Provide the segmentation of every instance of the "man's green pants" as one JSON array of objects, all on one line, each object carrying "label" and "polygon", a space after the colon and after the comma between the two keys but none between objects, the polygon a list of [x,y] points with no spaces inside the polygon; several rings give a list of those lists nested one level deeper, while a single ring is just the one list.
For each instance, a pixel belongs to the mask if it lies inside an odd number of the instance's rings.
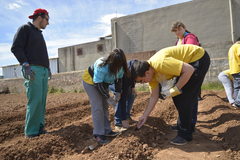
[{"label": "man's green pants", "polygon": [[24,84],[26,89],[27,99],[28,99],[26,113],[25,128],[24,132],[26,136],[39,135],[39,131],[44,128],[45,122],[46,99],[48,90],[48,75],[49,73],[48,68],[44,68],[46,67],[32,65],[31,68],[34,73],[35,73],[34,80],[29,80],[25,79],[25,83]]}]

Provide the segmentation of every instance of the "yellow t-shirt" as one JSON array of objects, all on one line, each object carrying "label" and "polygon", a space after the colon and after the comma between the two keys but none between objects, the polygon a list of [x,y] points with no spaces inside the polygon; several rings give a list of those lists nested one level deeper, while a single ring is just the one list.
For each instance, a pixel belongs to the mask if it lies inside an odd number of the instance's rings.
[{"label": "yellow t-shirt", "polygon": [[236,44],[233,44],[231,48],[229,50],[228,54],[229,64],[230,74],[235,74],[240,72],[240,44],[238,43],[234,43]]},{"label": "yellow t-shirt", "polygon": [[149,65],[155,70],[155,73],[151,82],[149,82],[150,88],[153,89],[160,83],[165,80],[168,80],[176,76],[180,76],[182,69],[183,62],[188,63],[194,62],[198,60],[203,57],[204,53],[204,49],[201,47],[195,45],[189,44],[185,44],[187,45],[182,45],[165,48],[159,51],[148,60]]},{"label": "yellow t-shirt", "polygon": [[85,83],[93,85],[94,83],[92,78],[88,71],[88,69],[86,69],[83,74],[82,77],[82,79]]},{"label": "yellow t-shirt", "polygon": [[222,71],[228,76],[230,80],[233,80],[233,78],[231,74],[230,75],[230,70],[229,69],[227,70]]}]

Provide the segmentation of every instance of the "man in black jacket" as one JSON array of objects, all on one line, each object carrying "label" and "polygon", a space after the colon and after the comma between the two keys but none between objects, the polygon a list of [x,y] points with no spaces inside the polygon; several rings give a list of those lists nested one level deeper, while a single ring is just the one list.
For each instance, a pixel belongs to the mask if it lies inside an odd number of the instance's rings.
[{"label": "man in black jacket", "polygon": [[35,137],[45,133],[44,127],[45,123],[45,112],[46,100],[48,88],[48,78],[52,76],[49,67],[49,61],[47,49],[43,35],[41,29],[45,29],[49,22],[49,16],[47,10],[43,9],[36,9],[32,15],[28,17],[33,20],[32,23],[28,22],[28,23],[20,27],[14,37],[13,43],[11,49],[12,52],[22,66],[22,72],[25,79],[25,83],[27,98],[28,100],[26,113],[25,128],[24,132],[26,137],[29,138]]}]

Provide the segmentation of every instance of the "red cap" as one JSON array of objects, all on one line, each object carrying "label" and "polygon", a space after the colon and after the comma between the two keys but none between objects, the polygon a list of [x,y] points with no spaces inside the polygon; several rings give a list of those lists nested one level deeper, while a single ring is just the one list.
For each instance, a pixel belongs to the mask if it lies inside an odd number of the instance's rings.
[{"label": "red cap", "polygon": [[44,9],[38,8],[40,9],[36,9],[33,14],[34,15],[30,15],[29,18],[32,19],[33,19],[34,16],[42,13],[43,14],[44,14],[48,15],[48,11]]}]

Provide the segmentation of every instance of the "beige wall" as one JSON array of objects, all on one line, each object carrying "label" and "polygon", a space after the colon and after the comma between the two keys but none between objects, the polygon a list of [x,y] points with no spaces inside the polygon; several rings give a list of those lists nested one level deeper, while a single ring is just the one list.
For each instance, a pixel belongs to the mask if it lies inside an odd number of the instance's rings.
[{"label": "beige wall", "polygon": [[240,37],[240,0],[228,0],[231,2],[232,6],[232,10],[233,24],[233,30],[234,40],[235,40]]},{"label": "beige wall", "polygon": [[153,10],[123,17],[112,19],[113,46],[117,46],[128,53],[140,52],[144,51],[155,50],[157,51],[165,47],[175,45],[176,38],[174,34],[170,32],[172,23],[179,20],[185,24],[188,30],[197,35],[201,43],[203,48],[205,48],[210,55],[212,61],[208,75],[205,79],[210,80],[217,80],[216,75],[223,70],[228,68],[227,52],[232,44],[232,31],[235,35],[236,38],[239,34],[240,26],[240,0],[230,0],[233,4],[233,25],[234,30],[232,30],[230,16],[230,11],[229,0],[195,0],[184,3]]},{"label": "beige wall", "polygon": [[[105,39],[94,42],[93,42],[82,44],[72,46],[61,48],[58,49],[59,63],[59,72],[65,72],[82,70],[86,69],[88,66],[95,62],[95,60],[101,57],[104,57],[108,55],[112,49],[111,46],[111,39]],[[103,50],[102,52],[98,52],[97,49],[97,45],[98,45],[101,44],[103,45]],[[82,48],[82,55],[78,55],[77,53],[77,49],[79,48]]]}]

